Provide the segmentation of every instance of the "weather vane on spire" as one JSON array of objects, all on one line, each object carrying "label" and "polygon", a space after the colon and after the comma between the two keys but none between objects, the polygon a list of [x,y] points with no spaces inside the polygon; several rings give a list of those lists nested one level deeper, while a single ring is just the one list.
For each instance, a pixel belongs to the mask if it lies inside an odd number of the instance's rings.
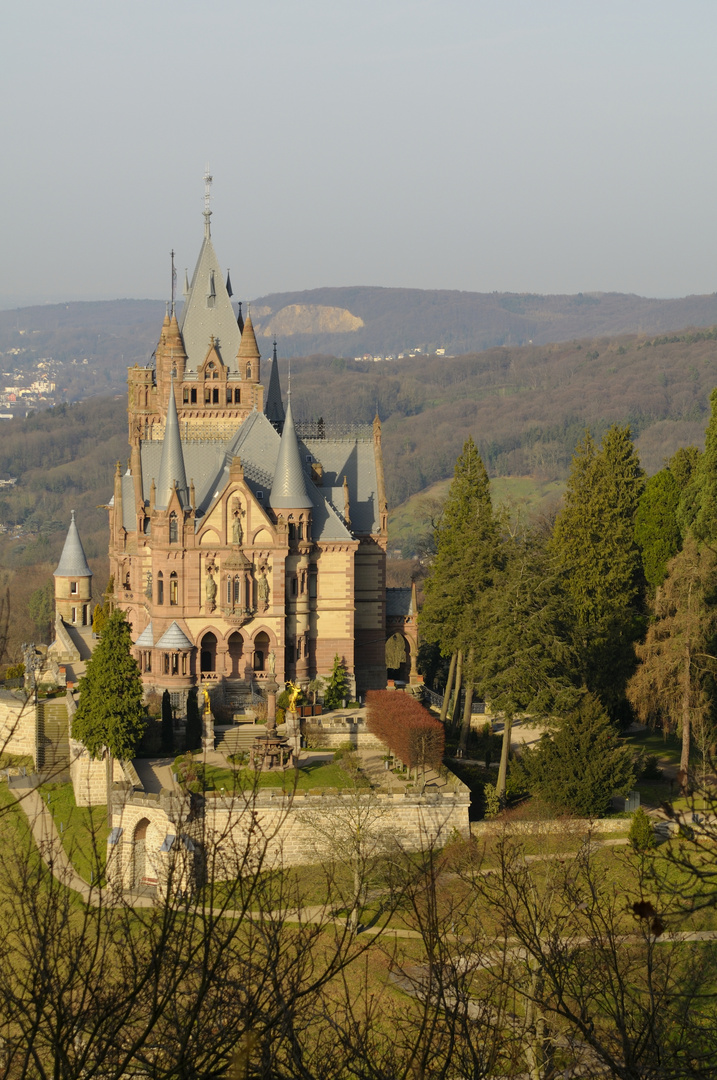
[{"label": "weather vane on spire", "polygon": [[211,191],[211,186],[213,178],[209,170],[209,164],[207,164],[204,175],[205,189],[204,201],[205,207],[203,212],[205,220],[205,234],[208,238],[210,234],[210,219],[212,211],[210,207]]}]

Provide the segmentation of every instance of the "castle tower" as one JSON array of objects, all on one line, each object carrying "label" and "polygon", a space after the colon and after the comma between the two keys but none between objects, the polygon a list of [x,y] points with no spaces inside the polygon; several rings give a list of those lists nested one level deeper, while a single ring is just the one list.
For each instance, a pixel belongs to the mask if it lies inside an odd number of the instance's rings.
[{"label": "castle tower", "polygon": [[92,618],[91,604],[92,586],[92,573],[88,565],[75,520],[75,510],[71,514],[71,520],[60,561],[54,574],[55,600],[56,613],[66,622],[75,625],[85,626],[91,624]]},{"label": "castle tower", "polygon": [[286,639],[289,666],[294,666],[296,679],[304,683],[308,682],[311,665],[310,615],[311,611],[310,582],[312,541],[312,501],[308,493],[298,440],[295,429],[289,396],[269,504],[279,520],[287,523],[289,551],[286,562],[287,595],[286,608]]}]

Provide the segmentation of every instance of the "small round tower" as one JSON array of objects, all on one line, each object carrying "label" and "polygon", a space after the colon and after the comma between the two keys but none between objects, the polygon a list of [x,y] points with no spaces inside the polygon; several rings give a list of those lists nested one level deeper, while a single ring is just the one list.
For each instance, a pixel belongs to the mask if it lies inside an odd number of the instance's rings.
[{"label": "small round tower", "polygon": [[88,565],[75,520],[75,510],[71,514],[71,520],[60,561],[54,574],[55,604],[56,613],[67,623],[79,626],[91,625],[92,619],[91,599],[92,591],[92,573]]}]

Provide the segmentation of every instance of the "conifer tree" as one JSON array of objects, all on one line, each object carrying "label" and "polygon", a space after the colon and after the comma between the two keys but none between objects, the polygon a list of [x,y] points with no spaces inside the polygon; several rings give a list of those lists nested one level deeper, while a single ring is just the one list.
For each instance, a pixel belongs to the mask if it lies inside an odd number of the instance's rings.
[{"label": "conifer tree", "polygon": [[162,752],[166,754],[171,754],[173,749],[174,742],[173,719],[171,700],[169,692],[166,688],[162,696],[161,735]]},{"label": "conifer tree", "polygon": [[647,480],[643,494],[640,499],[636,516],[636,539],[641,551],[645,578],[653,594],[665,579],[667,564],[681,548],[682,534],[679,522],[679,508],[681,500],[695,472],[700,456],[699,450],[695,446],[678,449],[662,470]]},{"label": "conifer tree", "polygon": [[614,728],[600,702],[594,695],[586,693],[576,707],[570,711],[553,736],[544,735],[535,748],[524,751],[521,763],[531,789],[539,792],[554,809],[585,817],[600,817],[605,813],[612,793],[627,794],[635,779],[631,750],[620,744]]},{"label": "conifer tree", "polygon": [[628,696],[640,720],[668,731],[677,731],[682,740],[680,769],[683,789],[689,787],[690,753],[693,728],[706,720],[710,711],[710,696],[706,691],[706,678],[717,666],[712,645],[717,626],[717,556],[711,548],[700,545],[689,535],[682,550],[669,564],[668,575],[653,604],[653,618],[643,644],[637,646],[639,665],[628,686]]},{"label": "conifer tree", "polygon": [[87,673],[80,681],[80,700],[72,723],[72,736],[84,744],[92,756],[99,757],[106,748],[114,758],[127,759],[133,756],[145,730],[144,711],[142,706],[143,686],[138,666],[131,652],[132,643],[129,625],[123,611],[114,610],[108,619],[102,635],[87,665]]},{"label": "conifer tree", "polygon": [[324,705],[327,710],[339,709],[343,702],[347,698],[349,691],[348,677],[346,669],[340,657],[337,653],[334,658],[332,671],[327,681],[324,693]]},{"label": "conifer tree", "polygon": [[683,493],[678,510],[678,521],[684,535],[689,529],[698,541],[717,548],[717,387],[710,396],[711,415],[705,434],[705,451],[699,458],[693,474]]},{"label": "conifer tree", "polygon": [[419,618],[420,633],[428,641],[437,643],[446,658],[461,649],[466,654],[472,645],[476,645],[485,621],[483,614],[487,594],[492,587],[495,575],[501,564],[500,539],[499,530],[493,510],[487,473],[473,440],[469,437],[455,466],[454,476],[440,520],[435,529],[436,553],[425,586],[425,599]]},{"label": "conifer tree", "polygon": [[567,587],[574,608],[582,676],[588,688],[599,695],[613,718],[619,718],[625,711],[624,687],[634,667],[633,642],[641,635],[644,583],[640,551],[635,536],[635,520],[644,485],[644,477],[627,427],[615,425],[607,433],[599,450],[588,432],[577,448],[567,487],[564,506],[556,520],[553,537],[553,547],[566,573]]},{"label": "conifer tree", "polygon": [[536,529],[514,534],[504,541],[505,566],[496,579],[487,611],[487,629],[481,649],[474,654],[473,673],[492,710],[504,714],[503,743],[496,790],[500,803],[504,804],[512,722],[516,714],[525,712],[536,718],[561,714],[573,707],[578,697],[575,681],[576,658],[572,644],[571,612],[566,597],[565,582],[544,534]]},{"label": "conifer tree", "polygon": [[192,752],[201,748],[202,730],[202,723],[199,711],[198,702],[197,688],[194,687],[190,689],[187,699],[187,711],[185,735],[185,750]]}]

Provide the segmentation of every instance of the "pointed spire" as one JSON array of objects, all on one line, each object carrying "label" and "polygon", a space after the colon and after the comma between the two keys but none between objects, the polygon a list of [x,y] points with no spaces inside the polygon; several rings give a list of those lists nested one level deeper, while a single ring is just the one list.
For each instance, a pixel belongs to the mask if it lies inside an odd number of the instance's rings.
[{"label": "pointed spire", "polygon": [[248,360],[258,359],[260,355],[250,313],[248,313],[245,321],[239,348],[237,355],[237,359]]},{"label": "pointed spire", "polygon": [[275,338],[273,344],[273,355],[264,412],[271,423],[280,430],[284,422],[285,414],[280,387],[277,356],[277,343]]},{"label": "pointed spire", "polygon": [[289,398],[270,497],[271,506],[275,509],[309,509],[313,505],[307,491],[301,459],[301,454],[292,416],[291,403]]},{"label": "pointed spire", "polygon": [[187,500],[187,487],[184,461],[174,389],[174,379],[173,376],[170,385],[167,414],[156,495],[156,509],[165,509],[169,503],[176,482],[180,502],[184,506]]},{"label": "pointed spire", "polygon": [[75,520],[75,511],[72,509],[70,524],[59,563],[53,577],[70,577],[74,578],[87,577],[92,577],[92,573],[88,565]]},{"label": "pointed spire", "polygon": [[229,297],[231,298],[233,294],[233,291],[231,283],[230,275],[230,271],[228,269],[227,272],[226,289]]},{"label": "pointed spire", "polygon": [[185,268],[185,275],[183,292],[184,300],[186,301],[188,297],[190,289],[189,285],[188,276],[188,268]]},{"label": "pointed spire", "polygon": [[239,300],[238,307],[237,322],[240,332],[243,332],[244,326],[244,320],[242,312],[242,302]]},{"label": "pointed spire", "polygon": [[205,221],[205,238],[209,240],[211,235],[210,228],[210,220],[212,212],[210,207],[211,191],[211,186],[213,179],[209,171],[208,163],[204,174],[205,188],[204,204],[205,208],[203,214]]}]

